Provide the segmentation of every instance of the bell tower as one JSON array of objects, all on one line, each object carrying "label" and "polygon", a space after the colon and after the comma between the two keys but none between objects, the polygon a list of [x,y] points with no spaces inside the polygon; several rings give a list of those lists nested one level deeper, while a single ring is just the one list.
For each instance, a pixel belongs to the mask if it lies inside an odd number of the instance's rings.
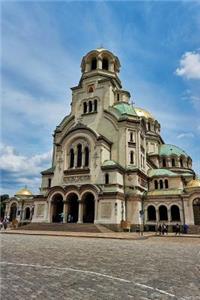
[{"label": "bell tower", "polygon": [[81,68],[82,74],[81,81],[85,79],[86,78],[92,77],[96,75],[98,75],[113,78],[111,79],[115,80],[117,85],[121,86],[121,83],[118,74],[120,71],[120,62],[117,56],[114,55],[114,54],[107,50],[103,48],[98,48],[95,50],[93,50],[86,54],[83,58],[81,64]]}]

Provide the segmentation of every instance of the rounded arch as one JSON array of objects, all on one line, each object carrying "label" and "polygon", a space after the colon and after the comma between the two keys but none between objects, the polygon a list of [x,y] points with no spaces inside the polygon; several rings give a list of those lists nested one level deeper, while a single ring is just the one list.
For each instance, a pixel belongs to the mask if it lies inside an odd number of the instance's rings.
[{"label": "rounded arch", "polygon": [[95,196],[93,192],[89,191],[85,191],[82,195],[82,198],[81,198],[83,205],[83,223],[94,223],[95,215]]},{"label": "rounded arch", "polygon": [[166,206],[164,205],[160,205],[159,208],[159,220],[162,221],[168,221],[168,211]]},{"label": "rounded arch", "polygon": [[16,202],[12,202],[11,206],[10,204],[10,209],[9,220],[12,221],[16,219],[17,215],[17,203]]},{"label": "rounded arch", "polygon": [[171,214],[171,221],[180,221],[180,209],[178,205],[173,204],[170,208]]},{"label": "rounded arch", "polygon": [[156,210],[154,206],[153,205],[149,205],[147,208],[147,215],[148,221],[156,221]]},{"label": "rounded arch", "polygon": [[194,220],[194,224],[196,225],[200,225],[200,198],[195,198],[193,201],[193,208]]},{"label": "rounded arch", "polygon": [[60,193],[58,192],[54,194],[51,198],[52,218],[52,222],[55,223],[59,223],[63,221],[63,195]]},{"label": "rounded arch", "polygon": [[69,192],[66,197],[66,198],[68,205],[68,211],[67,222],[70,223],[77,223],[78,219],[79,209],[79,197],[78,193],[73,191],[74,192]]},{"label": "rounded arch", "polygon": [[24,220],[30,220],[31,216],[31,211],[30,207],[26,207],[25,209],[24,216]]}]

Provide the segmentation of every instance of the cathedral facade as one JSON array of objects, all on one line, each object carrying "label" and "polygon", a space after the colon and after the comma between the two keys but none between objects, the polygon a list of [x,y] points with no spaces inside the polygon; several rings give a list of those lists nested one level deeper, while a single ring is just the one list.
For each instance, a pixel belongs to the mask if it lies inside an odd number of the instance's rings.
[{"label": "cathedral facade", "polygon": [[[131,96],[129,92],[123,89],[121,82],[118,76],[120,69],[120,60],[108,50],[100,48],[89,52],[83,58],[81,64],[82,75],[77,86],[71,88],[72,94],[71,111],[56,128],[53,137],[53,149],[52,166],[42,172],[41,194],[33,196],[30,192],[27,198],[21,191],[7,202],[7,214],[22,221],[41,222],[63,222],[103,224],[114,229],[119,229],[123,221],[127,221],[134,231],[142,223],[148,230],[155,230],[158,224],[165,222],[169,227],[177,224],[200,225],[200,181],[192,168],[192,159],[185,151],[174,145],[165,144],[161,136],[161,127],[158,121],[152,114],[145,110],[134,106],[130,100]],[[26,219],[26,210],[29,206],[30,212]],[[13,213],[12,205],[17,206]]]}]

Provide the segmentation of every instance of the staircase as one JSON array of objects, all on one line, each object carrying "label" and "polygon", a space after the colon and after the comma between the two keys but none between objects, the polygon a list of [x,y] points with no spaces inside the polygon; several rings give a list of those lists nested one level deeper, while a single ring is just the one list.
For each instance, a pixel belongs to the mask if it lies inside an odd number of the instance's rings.
[{"label": "staircase", "polygon": [[85,232],[98,233],[113,232],[101,225],[97,225],[90,223],[79,224],[73,223],[63,223],[65,224],[59,223],[29,223],[31,224],[23,225],[17,228],[17,230],[23,230],[42,231],[54,231],[73,232]]}]

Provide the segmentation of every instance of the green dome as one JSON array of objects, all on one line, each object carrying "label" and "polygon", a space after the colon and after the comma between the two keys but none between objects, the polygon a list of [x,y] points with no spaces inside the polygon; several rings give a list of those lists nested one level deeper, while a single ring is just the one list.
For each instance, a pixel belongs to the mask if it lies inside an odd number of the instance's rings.
[{"label": "green dome", "polygon": [[121,103],[123,102],[119,103],[118,103],[113,106],[113,107],[119,111],[121,115],[126,115],[137,116],[137,115],[132,105],[131,105],[127,103]]},{"label": "green dome", "polygon": [[176,176],[178,175],[173,172],[169,170],[165,169],[152,169],[148,171],[148,176],[151,177],[158,176],[162,176],[171,177]]},{"label": "green dome", "polygon": [[116,162],[112,160],[106,160],[103,162],[103,166],[112,166],[116,165]]},{"label": "green dome", "polygon": [[187,153],[180,148],[176,146],[168,144],[164,144],[160,146],[159,153],[160,156],[172,156],[170,155],[183,156],[181,155],[188,157]]}]

